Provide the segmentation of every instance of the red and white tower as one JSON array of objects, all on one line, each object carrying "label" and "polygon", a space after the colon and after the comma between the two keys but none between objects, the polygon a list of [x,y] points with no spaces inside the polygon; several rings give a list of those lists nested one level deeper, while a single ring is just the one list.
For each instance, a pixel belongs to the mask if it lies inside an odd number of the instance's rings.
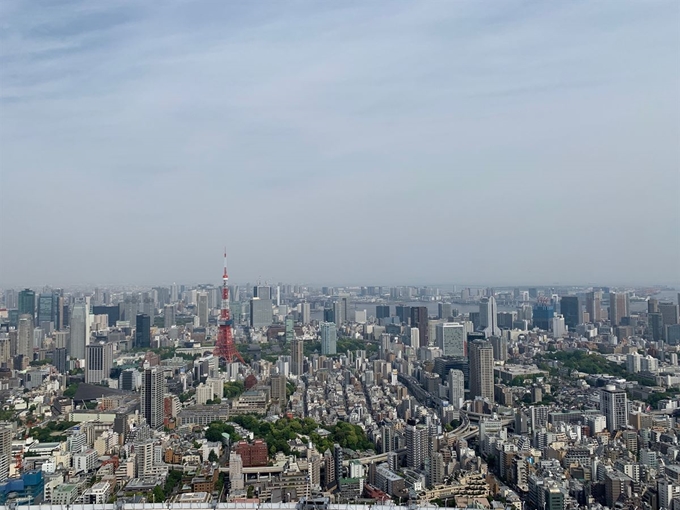
[{"label": "red and white tower", "polygon": [[225,249],[222,295],[221,310],[220,312],[218,336],[213,355],[224,359],[229,363],[234,362],[236,358],[242,363],[246,363],[234,344],[232,325],[233,327],[233,321],[230,316],[229,301],[228,279],[226,257],[226,251]]}]

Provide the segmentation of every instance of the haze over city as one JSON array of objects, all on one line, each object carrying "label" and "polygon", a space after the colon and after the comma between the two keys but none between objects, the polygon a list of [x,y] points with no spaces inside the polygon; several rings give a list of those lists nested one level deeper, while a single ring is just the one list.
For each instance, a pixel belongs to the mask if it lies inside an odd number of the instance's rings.
[{"label": "haze over city", "polygon": [[200,2],[153,5],[143,2],[2,2],[0,42],[0,230],[0,286],[217,282],[223,249],[227,245],[232,280],[245,283],[258,280],[343,284],[674,284],[679,282],[680,57],[679,4],[673,1],[617,2]]}]

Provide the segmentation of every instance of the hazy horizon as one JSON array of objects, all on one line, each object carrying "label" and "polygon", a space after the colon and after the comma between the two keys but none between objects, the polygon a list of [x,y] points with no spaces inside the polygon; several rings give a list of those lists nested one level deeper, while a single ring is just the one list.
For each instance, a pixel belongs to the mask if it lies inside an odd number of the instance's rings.
[{"label": "hazy horizon", "polygon": [[0,288],[93,285],[153,285],[220,281],[223,248],[227,246],[231,281],[346,282],[356,285],[409,285],[427,281],[474,282],[455,285],[588,285],[680,285],[680,3],[674,1],[476,2],[174,2],[161,6],[121,1],[22,2],[13,0],[0,4],[0,248]]}]

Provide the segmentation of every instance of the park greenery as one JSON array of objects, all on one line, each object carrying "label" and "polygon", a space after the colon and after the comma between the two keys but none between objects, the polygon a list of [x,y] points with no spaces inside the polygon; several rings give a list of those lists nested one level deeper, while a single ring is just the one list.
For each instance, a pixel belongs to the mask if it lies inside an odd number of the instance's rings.
[{"label": "park greenery", "polygon": [[548,361],[558,361],[565,368],[588,374],[605,374],[623,378],[632,381],[636,381],[645,386],[655,385],[653,380],[641,374],[636,374],[628,373],[624,366],[608,360],[603,356],[598,353],[594,353],[590,351],[558,351],[537,356],[537,364],[539,368],[549,371],[551,375],[557,375],[560,370],[548,365]]},{"label": "park greenery", "polygon": [[66,435],[61,433],[78,424],[76,422],[64,421],[59,422],[51,421],[40,427],[34,427],[30,429],[30,435],[35,439],[42,443],[51,442],[61,442],[66,440]]},{"label": "park greenery", "polygon": [[[350,351],[365,350],[367,357],[369,357],[378,351],[377,345],[362,339],[357,339],[345,337],[337,338],[336,349],[337,353],[341,354]],[[309,356],[315,352],[320,353],[321,349],[321,341],[312,341],[310,342],[304,342],[303,350],[305,355]]]},{"label": "park greenery", "polygon": [[225,398],[232,399],[237,397],[241,395],[245,391],[245,387],[243,382],[239,381],[231,381],[233,382],[228,382],[224,384],[224,391],[223,395]]},{"label": "park greenery", "polygon": [[[257,438],[264,439],[267,443],[271,456],[280,451],[289,456],[291,449],[287,441],[296,439],[300,435],[307,436],[320,452],[331,448],[337,443],[342,447],[357,451],[373,449],[373,445],[359,426],[340,421],[334,425],[322,427],[330,433],[326,437],[318,432],[320,427],[317,422],[310,418],[300,419],[281,418],[274,423],[262,420],[252,415],[234,416],[231,421],[250,431]],[[214,422],[209,425],[205,438],[211,441],[217,441],[222,439],[222,433],[227,432],[231,437],[233,442],[240,439],[231,425],[221,422]]]}]

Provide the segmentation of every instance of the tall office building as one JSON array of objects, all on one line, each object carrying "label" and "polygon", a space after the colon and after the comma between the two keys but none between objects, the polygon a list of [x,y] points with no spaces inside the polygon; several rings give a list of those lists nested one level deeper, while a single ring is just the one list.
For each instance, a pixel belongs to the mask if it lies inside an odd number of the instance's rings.
[{"label": "tall office building", "polygon": [[250,323],[251,327],[260,328],[271,326],[273,320],[272,303],[270,299],[254,298],[250,302]]},{"label": "tall office building", "polygon": [[656,342],[666,339],[664,334],[665,332],[663,317],[661,313],[649,313],[647,317],[649,332],[651,332],[651,339]]},{"label": "tall office building", "polygon": [[477,340],[468,344],[468,349],[470,364],[470,398],[473,399],[480,397],[493,402],[494,398],[493,347],[489,342]]},{"label": "tall office building", "polygon": [[452,316],[452,307],[451,303],[440,302],[438,305],[438,318],[441,320],[449,320]]},{"label": "tall office building", "polygon": [[70,326],[69,353],[71,359],[85,359],[85,354],[86,346],[89,344],[90,332],[89,308],[84,300],[74,304],[71,311]]},{"label": "tall office building", "polygon": [[16,355],[22,355],[31,362],[33,359],[33,348],[34,326],[34,318],[29,314],[23,314],[19,316],[17,334]]},{"label": "tall office building", "polygon": [[67,373],[69,369],[68,360],[68,355],[66,347],[58,347],[54,350],[53,357],[53,364],[59,373],[63,374]]},{"label": "tall office building", "polygon": [[204,292],[200,292],[197,297],[197,315],[199,319],[199,326],[204,328],[208,327],[209,317],[208,294]]},{"label": "tall office building", "polygon": [[50,292],[51,293],[43,293],[38,296],[37,324],[41,326],[45,323],[53,323],[56,327],[56,312],[58,295]]},{"label": "tall office building", "polygon": [[164,320],[164,328],[169,329],[176,324],[175,304],[169,304],[164,306],[163,310]]},{"label": "tall office building", "polygon": [[18,311],[19,315],[30,315],[34,321],[35,319],[35,292],[32,290],[27,288],[19,292],[18,297]]},{"label": "tall office building", "polygon": [[311,321],[311,307],[310,303],[306,302],[302,302],[300,305],[300,317],[302,324],[309,324]]},{"label": "tall office building", "polygon": [[598,322],[602,320],[602,307],[601,303],[602,299],[602,291],[594,291],[586,293],[586,310],[589,316],[590,323]]},{"label": "tall office building", "polygon": [[507,339],[503,336],[494,336],[489,339],[493,349],[494,360],[503,361],[507,361],[508,357]]},{"label": "tall office building", "polygon": [[429,346],[429,326],[428,309],[424,306],[419,306],[417,307],[412,307],[410,310],[411,327],[416,327],[419,331],[420,346]]},{"label": "tall office building", "polygon": [[325,322],[320,325],[321,347],[321,354],[326,355],[333,355],[337,354],[337,332],[335,323]]},{"label": "tall office building", "polygon": [[671,325],[678,324],[678,305],[671,302],[662,302],[658,304],[658,310],[661,314],[663,318],[664,327]]},{"label": "tall office building", "polygon": [[340,297],[337,301],[333,303],[333,307],[334,321],[337,327],[340,327],[343,323],[347,322],[348,299],[345,297]]},{"label": "tall office building", "polygon": [[12,459],[12,429],[9,423],[0,423],[0,484],[9,478],[9,470]]},{"label": "tall office building", "polygon": [[287,388],[286,384],[287,380],[285,374],[276,374],[271,376],[271,399],[278,402],[284,409],[286,405],[287,395]]},{"label": "tall office building", "polygon": [[451,406],[452,404],[456,409],[460,408],[464,400],[464,375],[461,370],[451,369],[449,372],[447,380],[448,388],[448,395]]},{"label": "tall office building", "polygon": [[149,315],[140,313],[136,315],[135,344],[135,348],[147,348],[151,347],[151,320]]},{"label": "tall office building", "polygon": [[256,285],[253,290],[253,297],[256,297],[262,300],[272,300],[271,288],[270,286],[262,285]]},{"label": "tall office building", "polygon": [[428,433],[426,426],[418,423],[412,419],[408,419],[405,431],[405,435],[407,454],[407,467],[413,469],[421,469],[427,455],[428,443]]},{"label": "tall office building", "polygon": [[660,312],[658,307],[659,303],[657,299],[653,298],[649,298],[647,301],[648,313],[656,313]]},{"label": "tall office building", "polygon": [[165,383],[162,370],[157,367],[145,368],[142,375],[141,396],[141,414],[151,428],[158,428],[163,425],[163,399],[165,391]]},{"label": "tall office building", "polygon": [[607,429],[612,432],[628,427],[628,404],[626,391],[622,389],[618,389],[613,385],[608,385],[600,390],[600,410],[606,416]]},{"label": "tall office building", "polygon": [[451,322],[437,324],[435,329],[436,335],[436,346],[442,350],[443,356],[467,356],[466,339],[466,329],[464,324]]},{"label": "tall office building", "polygon": [[376,319],[390,318],[390,306],[388,305],[377,305],[376,308]]},{"label": "tall office building", "polygon": [[563,296],[560,300],[560,312],[564,319],[566,326],[571,330],[575,330],[576,326],[583,322],[582,312],[579,298],[576,296]]},{"label": "tall office building", "polygon": [[303,338],[296,335],[294,335],[291,344],[291,364],[290,371],[292,375],[299,376],[304,373],[304,342]]},{"label": "tall office building", "polygon": [[621,325],[623,317],[629,317],[629,297],[627,292],[610,292],[609,297],[609,319],[612,325]]},{"label": "tall office building", "polygon": [[497,306],[494,296],[489,296],[491,297],[481,299],[479,306],[480,328],[485,330],[488,336],[499,336],[501,333],[497,323]]},{"label": "tall office building", "polygon": [[550,331],[552,324],[552,320],[555,314],[553,305],[546,302],[540,302],[533,306],[533,326],[545,331]]},{"label": "tall office building", "polygon": [[98,342],[87,346],[86,351],[85,378],[85,383],[98,384],[110,377],[110,372],[113,366],[113,343]]}]

